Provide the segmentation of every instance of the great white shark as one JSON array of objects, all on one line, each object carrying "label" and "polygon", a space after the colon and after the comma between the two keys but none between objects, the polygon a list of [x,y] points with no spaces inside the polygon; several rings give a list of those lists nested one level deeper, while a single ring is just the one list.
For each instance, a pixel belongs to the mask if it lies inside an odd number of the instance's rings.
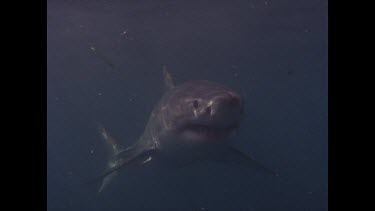
[{"label": "great white shark", "polygon": [[98,192],[103,190],[118,172],[120,168],[133,164],[140,164],[140,166],[146,166],[158,163],[165,164],[171,166],[183,166],[204,160],[223,161],[234,161],[262,171],[277,176],[275,172],[265,167],[256,161],[249,155],[233,147],[232,143],[237,134],[244,111],[244,101],[241,95],[232,89],[224,85],[214,82],[203,80],[199,80],[189,81],[177,86],[164,65],[163,72],[165,91],[162,97],[152,111],[143,133],[137,141],[132,145],[126,148],[122,147],[107,131],[102,125],[98,123],[98,127],[101,135],[110,148],[111,154],[106,171],[93,181],[103,180]]}]

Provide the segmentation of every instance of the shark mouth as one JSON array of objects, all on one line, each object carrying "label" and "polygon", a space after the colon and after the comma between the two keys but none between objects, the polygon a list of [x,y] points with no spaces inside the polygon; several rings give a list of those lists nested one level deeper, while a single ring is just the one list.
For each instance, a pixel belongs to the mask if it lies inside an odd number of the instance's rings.
[{"label": "shark mouth", "polygon": [[215,140],[225,138],[233,134],[235,130],[239,127],[237,125],[233,125],[225,127],[215,127],[207,125],[201,124],[188,124],[183,127],[183,131],[193,135],[192,138],[195,137],[206,140]]}]

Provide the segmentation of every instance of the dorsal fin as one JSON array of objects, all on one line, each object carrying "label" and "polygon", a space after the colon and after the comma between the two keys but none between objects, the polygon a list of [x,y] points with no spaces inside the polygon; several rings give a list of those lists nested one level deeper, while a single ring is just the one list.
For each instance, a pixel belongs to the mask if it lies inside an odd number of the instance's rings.
[{"label": "dorsal fin", "polygon": [[167,69],[166,65],[163,65],[163,74],[164,82],[165,90],[170,90],[174,88],[175,86],[174,80],[173,79],[170,74],[167,70]]}]

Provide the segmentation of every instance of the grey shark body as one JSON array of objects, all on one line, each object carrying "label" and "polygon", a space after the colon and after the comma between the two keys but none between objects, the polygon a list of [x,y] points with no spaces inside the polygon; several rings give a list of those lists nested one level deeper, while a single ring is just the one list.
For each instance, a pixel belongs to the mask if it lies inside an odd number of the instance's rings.
[{"label": "grey shark body", "polygon": [[203,80],[189,81],[176,87],[170,75],[164,68],[163,72],[166,91],[151,113],[143,134],[132,146],[123,149],[117,141],[109,135],[103,126],[99,125],[99,129],[103,137],[111,148],[112,154],[108,164],[108,170],[97,179],[103,179],[99,192],[103,190],[121,167],[133,164],[139,164],[142,166],[146,166],[159,163],[171,166],[182,166],[204,160],[230,160],[263,170],[268,173],[274,174],[274,173],[256,162],[249,156],[232,147],[231,144],[237,132],[243,115],[244,105],[243,98],[239,94],[229,87],[213,82]]}]

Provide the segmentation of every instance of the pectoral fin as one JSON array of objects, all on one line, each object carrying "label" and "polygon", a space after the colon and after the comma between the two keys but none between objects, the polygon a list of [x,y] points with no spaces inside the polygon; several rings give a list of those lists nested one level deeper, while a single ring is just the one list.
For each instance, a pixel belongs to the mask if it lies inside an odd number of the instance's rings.
[{"label": "pectoral fin", "polygon": [[270,174],[274,176],[278,176],[278,174],[274,171],[266,167],[254,159],[249,155],[233,147],[229,147],[228,150],[229,155],[228,156],[227,158],[234,162],[248,167],[257,170],[259,170],[268,174]]},{"label": "pectoral fin", "polygon": [[117,176],[118,173],[116,172],[112,172],[112,173],[106,176],[102,179],[102,182],[100,188],[99,187],[98,193],[101,193],[110,183],[113,179],[113,178]]}]

